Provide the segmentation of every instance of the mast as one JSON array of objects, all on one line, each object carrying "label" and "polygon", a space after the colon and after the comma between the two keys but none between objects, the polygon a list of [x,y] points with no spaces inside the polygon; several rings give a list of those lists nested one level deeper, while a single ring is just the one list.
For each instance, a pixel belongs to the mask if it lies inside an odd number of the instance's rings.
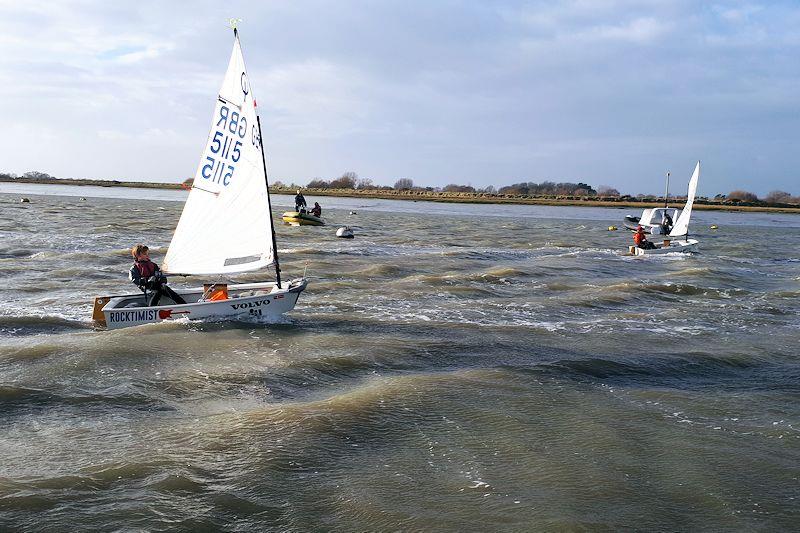
[{"label": "mast", "polygon": [[[267,174],[266,163],[263,145],[263,139],[261,129],[260,116],[256,112],[256,117],[258,125],[259,137],[259,143],[261,150],[262,158],[264,162],[264,175],[267,192],[268,208],[270,219],[272,218],[271,201],[269,190],[269,184]],[[277,286],[280,290],[281,286],[280,274],[281,270],[279,266],[278,253],[274,224],[271,224],[271,234],[273,249],[273,255],[275,263],[276,279]]]},{"label": "mast", "polygon": [[[259,140],[259,144],[262,157],[264,172],[264,176],[267,193],[268,209],[270,220],[272,219],[271,199],[269,191],[269,183],[268,179],[261,127],[260,118],[256,107],[255,113],[258,126]],[[280,269],[274,224],[270,224],[272,244],[273,248],[273,255],[275,264],[276,276],[276,284],[279,289],[281,288]],[[234,24],[233,28],[235,39],[239,40],[238,31]],[[254,101],[254,106],[256,106],[255,99]]]},{"label": "mast", "polygon": [[[265,184],[267,193],[269,219],[272,220],[271,199],[269,189],[269,184],[266,165],[266,161],[263,144],[263,138],[261,128],[260,117],[256,106],[255,111],[259,134],[259,144],[261,152],[263,164]],[[280,269],[274,224],[270,224],[271,235],[273,250],[273,255],[275,263],[276,281],[278,289],[281,289]],[[233,28],[235,37],[238,41],[238,31],[236,27]],[[254,107],[256,103],[254,99]]]},{"label": "mast", "polygon": [[[269,195],[269,178],[267,178],[267,159],[264,153],[264,139],[261,135],[261,118],[258,114],[258,109],[256,106],[256,122],[258,122],[258,144],[261,149],[261,160],[264,164],[264,183],[267,187],[267,211],[269,211],[269,217],[272,221],[272,201]],[[272,255],[275,259],[275,280],[280,290],[281,286],[281,267],[278,261],[278,244],[275,240],[275,226],[270,223],[270,230],[272,234]],[[233,37],[239,40],[239,31],[231,18],[233,25]],[[255,99],[252,106],[256,105]]]},{"label": "mast", "polygon": [[668,193],[669,183],[670,173],[668,170],[666,177],[666,181],[665,198],[664,196],[665,204],[665,208],[669,207],[668,206]]}]

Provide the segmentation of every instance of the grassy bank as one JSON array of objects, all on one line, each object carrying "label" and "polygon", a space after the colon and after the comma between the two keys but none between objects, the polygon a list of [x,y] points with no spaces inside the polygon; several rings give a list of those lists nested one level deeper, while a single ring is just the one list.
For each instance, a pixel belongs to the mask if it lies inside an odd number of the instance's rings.
[{"label": "grassy bank", "polygon": [[23,177],[11,178],[0,175],[0,182],[28,184],[64,185],[79,186],[122,187],[158,189],[174,189],[178,190],[184,188],[181,183],[166,183],[140,182],[113,180],[80,179],[58,178],[27,178]]},{"label": "grassy bank", "polygon": [[[303,188],[303,194],[309,196],[323,196],[398,200],[427,201],[451,203],[507,204],[528,205],[572,206],[639,209],[663,206],[663,199],[640,199],[632,197],[537,197],[517,195],[503,195],[483,193],[461,193],[421,190],[341,189],[319,189]],[[85,186],[122,187],[179,190],[185,187],[179,183],[161,183],[108,180],[44,178],[35,179],[27,178],[6,178],[0,175],[0,182]],[[800,205],[781,204],[777,205],[767,205],[744,202],[716,201],[696,198],[694,208],[700,210],[787,213],[800,214]],[[271,193],[293,195],[297,190],[287,187],[271,187]],[[679,206],[683,201],[679,199],[670,199],[670,205]]]},{"label": "grassy bank", "polygon": [[[507,204],[619,208],[636,208],[663,207],[663,200],[639,200],[635,198],[614,198],[570,197],[565,198],[551,197],[538,197],[476,193],[454,193],[431,191],[414,191],[331,189],[317,189],[303,188],[303,194],[307,196],[324,196],[378,199],[424,201],[451,203]],[[800,214],[800,205],[784,205],[778,206],[715,202],[696,198],[693,209],[705,210],[787,213]],[[295,195],[296,189],[271,187],[271,193]],[[670,205],[677,208],[686,200],[670,199]]]}]

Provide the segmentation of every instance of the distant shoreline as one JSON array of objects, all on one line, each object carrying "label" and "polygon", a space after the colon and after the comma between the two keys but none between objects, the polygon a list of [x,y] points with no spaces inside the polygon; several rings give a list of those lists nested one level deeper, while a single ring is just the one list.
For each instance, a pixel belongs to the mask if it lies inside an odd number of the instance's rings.
[{"label": "distant shoreline", "polygon": [[[462,193],[420,190],[338,189],[318,189],[302,188],[304,195],[378,199],[424,201],[451,203],[501,204],[620,208],[642,208],[661,207],[663,200],[639,199],[629,197],[596,199],[591,197],[536,197],[517,195],[503,195],[484,193]],[[7,178],[0,175],[0,182],[24,184],[116,187],[154,189],[181,190],[187,188],[182,184],[176,183],[135,182],[115,180],[72,179],[60,178]],[[746,202],[730,203],[696,199],[693,207],[698,210],[783,213],[800,214],[800,206],[784,205],[775,206],[755,205]],[[278,187],[270,186],[270,192],[278,194],[294,195],[296,189],[288,187]],[[680,197],[669,201],[674,206],[682,201]]]}]

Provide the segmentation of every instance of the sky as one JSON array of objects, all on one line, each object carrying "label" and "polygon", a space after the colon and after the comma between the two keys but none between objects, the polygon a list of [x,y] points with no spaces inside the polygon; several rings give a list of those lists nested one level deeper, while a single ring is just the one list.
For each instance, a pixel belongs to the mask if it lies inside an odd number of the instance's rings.
[{"label": "sky", "polygon": [[259,105],[270,180],[304,184],[315,178],[331,179],[351,171],[385,186],[407,177],[420,186],[443,186],[451,183],[498,187],[525,181],[570,181],[609,186],[630,194],[663,192],[665,173],[672,172],[670,191],[678,194],[701,159],[700,195],[711,195],[742,189],[762,195],[777,189],[800,195],[800,1],[593,0],[549,1],[376,0],[227,2],[0,0],[0,172],[42,171],[58,177],[177,182],[194,176],[209,130],[211,115],[234,42],[228,19],[241,19],[238,25],[251,85]]}]

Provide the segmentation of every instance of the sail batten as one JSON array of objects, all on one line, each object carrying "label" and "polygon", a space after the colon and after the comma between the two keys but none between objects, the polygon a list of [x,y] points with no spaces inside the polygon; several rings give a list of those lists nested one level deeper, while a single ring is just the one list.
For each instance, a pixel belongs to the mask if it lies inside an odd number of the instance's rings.
[{"label": "sail batten", "polygon": [[269,206],[265,164],[262,154],[255,103],[250,87],[239,40],[236,36],[228,67],[216,101],[208,138],[194,177],[194,182],[162,267],[165,272],[189,275],[207,275],[232,274],[260,269],[275,264],[275,252],[272,237],[272,221]]}]

